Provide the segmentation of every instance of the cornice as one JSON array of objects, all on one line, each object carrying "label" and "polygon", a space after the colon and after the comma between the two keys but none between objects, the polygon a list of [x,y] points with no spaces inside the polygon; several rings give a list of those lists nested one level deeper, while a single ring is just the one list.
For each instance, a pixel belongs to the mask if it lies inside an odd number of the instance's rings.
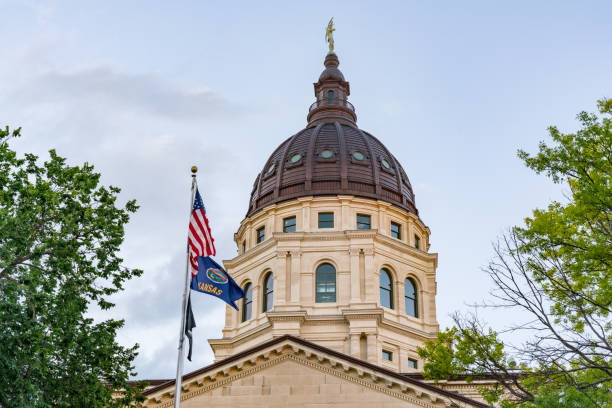
[{"label": "cornice", "polygon": [[430,340],[436,336],[435,333],[429,333],[422,330],[416,329],[413,327],[398,323],[386,318],[382,317],[381,321],[381,327],[387,328],[397,333],[404,334],[408,332],[419,338],[423,340]]},{"label": "cornice", "polygon": [[342,309],[342,314],[346,320],[367,320],[376,319],[379,323],[383,317],[384,311],[380,308],[376,308],[372,309]]},{"label": "cornice", "polygon": [[222,261],[226,269],[233,268],[240,264],[245,260],[249,260],[263,253],[267,250],[274,247],[277,243],[274,238],[270,238],[241,254],[231,259]]},{"label": "cornice", "polygon": [[213,339],[208,339],[209,344],[213,347],[218,347],[222,348],[233,347],[241,344],[248,340],[252,335],[257,334],[262,335],[262,332],[272,328],[272,324],[268,321],[265,322],[255,327],[237,335],[231,338]]},{"label": "cornice", "polygon": [[415,257],[424,261],[434,263],[434,269],[437,268],[438,258],[438,253],[428,253],[414,248],[406,243],[390,237],[380,234],[376,234],[375,240],[381,243],[383,243],[401,252],[406,252]]},{"label": "cornice", "polygon": [[275,311],[267,312],[266,314],[268,318],[271,322],[280,321],[296,321],[303,322],[307,316],[307,312],[303,310],[297,311],[287,311],[279,312]]}]

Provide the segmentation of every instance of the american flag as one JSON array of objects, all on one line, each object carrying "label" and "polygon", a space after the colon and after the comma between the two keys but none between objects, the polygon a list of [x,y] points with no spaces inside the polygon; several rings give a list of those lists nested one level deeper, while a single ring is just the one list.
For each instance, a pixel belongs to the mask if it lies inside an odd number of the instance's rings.
[{"label": "american flag", "polygon": [[216,254],[214,243],[208,221],[203,201],[196,186],[196,190],[190,219],[188,239],[190,261],[192,268],[192,275],[196,275],[198,268],[198,256],[207,257]]}]

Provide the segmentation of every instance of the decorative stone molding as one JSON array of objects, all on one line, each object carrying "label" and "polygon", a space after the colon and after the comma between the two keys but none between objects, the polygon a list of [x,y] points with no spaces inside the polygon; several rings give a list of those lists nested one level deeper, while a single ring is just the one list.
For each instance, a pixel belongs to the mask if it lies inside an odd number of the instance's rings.
[{"label": "decorative stone molding", "polygon": [[380,308],[374,309],[343,309],[342,314],[346,320],[370,320],[374,319],[378,322],[380,322],[383,316],[384,311]]},{"label": "decorative stone molding", "polygon": [[302,311],[292,311],[274,312],[274,311],[266,313],[269,320],[273,322],[278,321],[296,321],[303,322],[307,315],[306,311],[300,310]]},{"label": "decorative stone molding", "polygon": [[[440,403],[447,407],[466,407],[470,406],[481,407],[485,405],[459,396],[455,396],[430,385],[396,375],[391,375],[375,366],[360,362],[344,355],[330,355],[319,347],[316,350],[292,340],[288,339],[245,357],[211,369],[199,375],[184,380],[181,401],[188,400],[218,388],[232,384],[239,380],[286,361],[291,361],[318,371],[410,403],[419,407],[430,408],[440,407]],[[174,394],[173,382],[168,382],[145,392],[148,397],[144,404],[145,407],[167,408],[172,406]]]},{"label": "decorative stone molding", "polygon": [[267,250],[276,246],[277,244],[276,240],[273,238],[264,241],[251,248],[244,253],[239,255],[232,259],[222,261],[223,265],[227,268],[232,268],[241,263],[247,259],[253,258],[263,253]]}]

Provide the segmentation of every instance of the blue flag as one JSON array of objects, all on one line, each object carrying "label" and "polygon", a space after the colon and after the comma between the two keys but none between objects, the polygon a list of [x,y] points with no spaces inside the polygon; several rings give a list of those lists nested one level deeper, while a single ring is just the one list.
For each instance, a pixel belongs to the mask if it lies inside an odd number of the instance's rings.
[{"label": "blue flag", "polygon": [[229,276],[225,270],[210,257],[198,257],[198,271],[196,275],[192,277],[191,289],[211,295],[221,299],[237,310],[239,310],[234,302],[244,296],[244,292],[234,280]]}]

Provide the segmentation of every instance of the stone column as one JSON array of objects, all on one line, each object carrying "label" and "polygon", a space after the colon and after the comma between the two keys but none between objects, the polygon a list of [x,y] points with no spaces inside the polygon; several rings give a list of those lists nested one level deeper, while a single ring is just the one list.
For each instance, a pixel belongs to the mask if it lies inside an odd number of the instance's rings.
[{"label": "stone column", "polygon": [[405,312],[404,297],[404,287],[401,275],[398,274],[397,280],[393,282],[393,286],[394,296],[393,302],[395,310],[401,313]]},{"label": "stone column", "polygon": [[365,266],[365,301],[369,303],[378,303],[378,287],[379,289],[378,280],[379,272],[375,270],[374,257],[374,252],[373,248],[364,248]]},{"label": "stone column", "polygon": [[367,336],[367,361],[373,364],[379,364],[379,360],[377,354],[377,337],[375,333],[368,333]]},{"label": "stone column", "polygon": [[[286,279],[287,251],[277,251],[275,266],[273,271],[274,275],[274,302],[275,306],[281,306],[287,304],[285,285],[287,284]],[[259,299],[259,296],[256,298]]]},{"label": "stone column", "polygon": [[310,220],[310,204],[308,203],[303,203],[302,210],[302,231],[306,232],[310,232],[311,231]]},{"label": "stone column", "polygon": [[[252,281],[252,298],[253,300],[251,306],[251,319],[255,319],[261,313],[262,303],[260,286],[257,281]],[[239,322],[242,315],[242,308],[243,307],[239,306],[240,309],[239,314]]]},{"label": "stone column", "polygon": [[300,279],[301,261],[302,251],[291,251],[291,279],[290,298],[290,302],[295,304],[299,303],[300,291]]},{"label": "stone column", "polygon": [[341,204],[340,225],[340,230],[350,230],[354,229],[351,222],[349,202],[346,200],[342,200]]},{"label": "stone column", "polygon": [[361,358],[360,343],[360,333],[358,332],[356,333],[351,333],[350,336],[350,354],[351,356],[359,359]]},{"label": "stone column", "polygon": [[414,223],[412,219],[409,219],[408,223],[407,234],[408,234],[406,242],[407,242],[409,246],[414,247],[415,245],[414,236],[414,232],[415,228],[414,227]]},{"label": "stone column", "polygon": [[410,371],[408,367],[408,354],[407,350],[400,348],[398,357],[399,357],[398,367],[399,371],[399,372],[404,373]]},{"label": "stone column", "polygon": [[386,223],[385,216],[385,212],[383,208],[379,205],[378,210],[378,216],[379,214],[378,221],[378,230],[380,234],[385,235],[389,235],[389,230],[390,226],[387,226]]},{"label": "stone column", "polygon": [[361,300],[361,286],[360,277],[361,275],[359,258],[360,250],[359,248],[349,248],[350,266],[350,304],[359,303]]}]

